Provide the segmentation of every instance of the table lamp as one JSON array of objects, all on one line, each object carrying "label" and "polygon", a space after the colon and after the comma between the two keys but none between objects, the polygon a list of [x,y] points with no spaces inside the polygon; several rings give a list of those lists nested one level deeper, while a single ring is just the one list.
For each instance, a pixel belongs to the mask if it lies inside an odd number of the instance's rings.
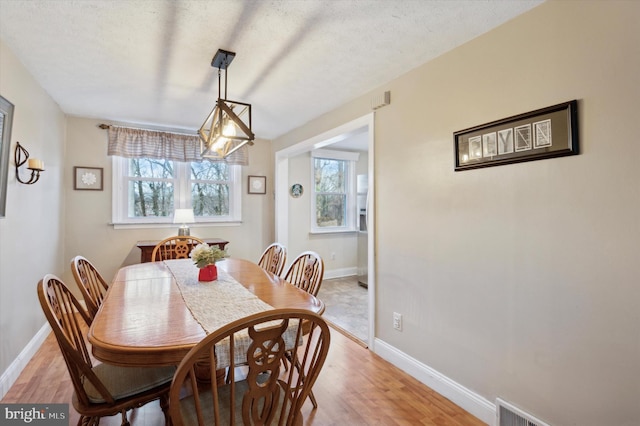
[{"label": "table lamp", "polygon": [[194,223],[195,221],[194,216],[193,209],[175,209],[173,223],[182,223],[178,230],[178,236],[190,236],[190,229],[187,223]]}]

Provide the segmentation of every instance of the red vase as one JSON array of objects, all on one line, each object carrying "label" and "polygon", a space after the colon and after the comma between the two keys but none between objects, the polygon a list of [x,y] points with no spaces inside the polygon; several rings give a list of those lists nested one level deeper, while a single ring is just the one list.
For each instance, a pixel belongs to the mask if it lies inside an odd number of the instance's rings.
[{"label": "red vase", "polygon": [[213,265],[208,265],[203,268],[199,268],[199,276],[198,280],[201,281],[208,282],[213,281],[217,279],[217,268],[215,264]]}]

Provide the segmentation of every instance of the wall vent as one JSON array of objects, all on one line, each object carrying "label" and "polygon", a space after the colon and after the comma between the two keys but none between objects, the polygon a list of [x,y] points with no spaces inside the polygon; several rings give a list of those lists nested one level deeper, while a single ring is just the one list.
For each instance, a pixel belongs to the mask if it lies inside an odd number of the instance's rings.
[{"label": "wall vent", "polygon": [[496,399],[497,419],[497,426],[550,426],[549,424],[545,423],[531,415],[523,411],[509,403],[499,398]]},{"label": "wall vent", "polygon": [[371,104],[372,110],[375,110],[390,104],[390,91],[385,91],[384,93],[379,95],[375,95],[371,100]]}]

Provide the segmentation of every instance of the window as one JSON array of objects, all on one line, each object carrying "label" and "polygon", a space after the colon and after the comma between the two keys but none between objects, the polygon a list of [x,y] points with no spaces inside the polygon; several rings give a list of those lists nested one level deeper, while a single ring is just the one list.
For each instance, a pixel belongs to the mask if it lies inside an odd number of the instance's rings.
[{"label": "window", "polygon": [[240,203],[241,195],[240,188],[241,170],[239,165],[231,165],[221,162],[204,161],[200,162],[183,162],[146,158],[124,158],[113,156],[113,224],[142,223],[172,223],[173,212],[177,208],[193,208],[196,222],[228,222],[240,220]]},{"label": "window", "polygon": [[195,217],[225,217],[230,215],[230,168],[234,167],[222,162],[203,161],[199,163],[194,162],[190,164],[190,182],[191,204]]},{"label": "window", "polygon": [[312,212],[311,231],[315,233],[356,231],[355,222],[355,162],[358,157],[357,153],[323,150],[312,151],[312,179],[313,183]]},{"label": "window", "polygon": [[129,159],[128,163],[127,184],[128,211],[127,218],[155,217],[169,217],[174,211],[174,162],[165,160],[145,159]]}]

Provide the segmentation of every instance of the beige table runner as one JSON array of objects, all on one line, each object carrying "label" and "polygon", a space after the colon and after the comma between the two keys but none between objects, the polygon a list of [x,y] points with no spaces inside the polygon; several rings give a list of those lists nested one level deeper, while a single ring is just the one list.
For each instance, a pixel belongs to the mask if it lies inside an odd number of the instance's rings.
[{"label": "beige table runner", "polygon": [[275,309],[257,297],[222,269],[218,267],[218,279],[210,282],[202,282],[198,281],[199,270],[193,263],[192,259],[180,259],[176,260],[165,260],[164,262],[176,281],[186,305],[196,320],[208,334],[223,326],[243,317],[260,312]]},{"label": "beige table runner", "polygon": [[[219,328],[236,320],[256,313],[274,309],[274,308],[253,294],[222,269],[218,267],[218,279],[210,282],[198,282],[198,275],[199,271],[191,259],[164,260],[163,261],[175,279],[186,305],[191,312],[194,318],[203,328],[208,335]],[[236,363],[246,362],[246,352],[252,340],[245,334],[246,338],[236,340]],[[297,325],[290,324],[289,328],[284,335],[286,348],[292,348],[297,332]],[[228,341],[225,350],[216,350],[217,360],[217,368],[223,368],[229,365],[228,354]]]}]

